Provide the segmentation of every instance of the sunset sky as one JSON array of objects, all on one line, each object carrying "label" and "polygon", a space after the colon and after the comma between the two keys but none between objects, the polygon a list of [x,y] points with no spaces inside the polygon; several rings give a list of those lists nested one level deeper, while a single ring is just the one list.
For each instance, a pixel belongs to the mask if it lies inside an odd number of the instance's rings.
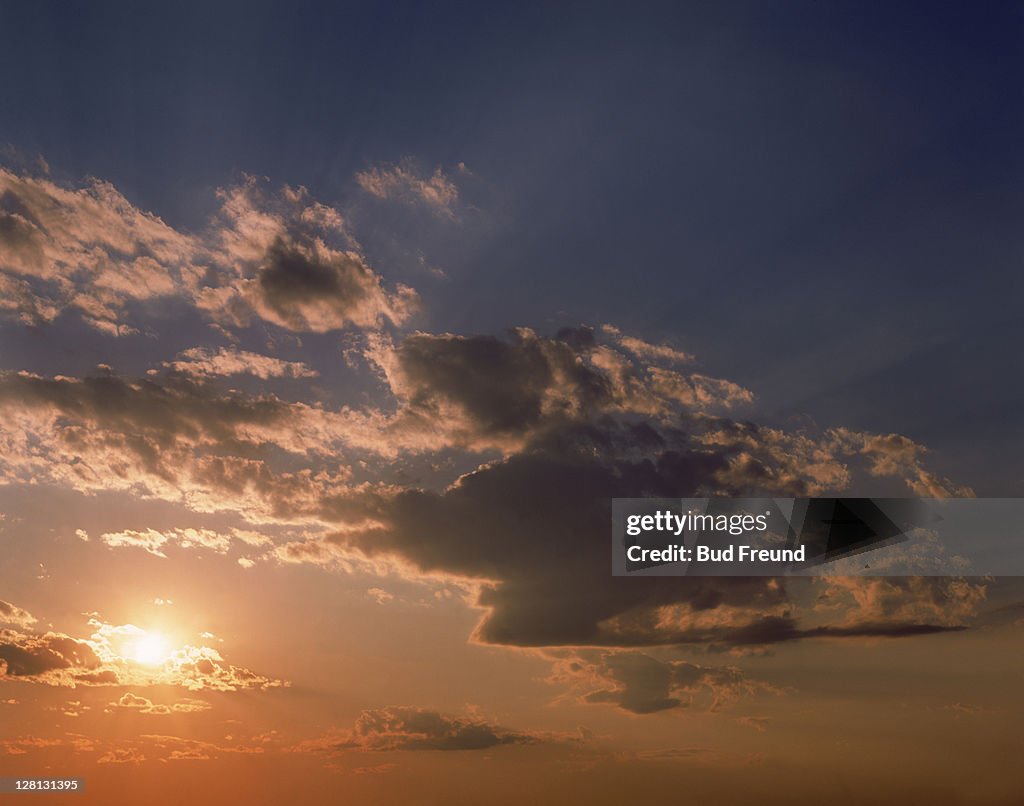
[{"label": "sunset sky", "polygon": [[1024,581],[1014,578],[613,578],[608,545],[612,497],[815,496],[1018,497],[1024,489],[1021,253],[1024,204],[1024,12],[1014,5],[802,3],[634,4],[142,4],[0,4],[0,776],[82,777],[87,792],[49,797],[76,803],[662,803],[1019,803],[1024,657]]}]

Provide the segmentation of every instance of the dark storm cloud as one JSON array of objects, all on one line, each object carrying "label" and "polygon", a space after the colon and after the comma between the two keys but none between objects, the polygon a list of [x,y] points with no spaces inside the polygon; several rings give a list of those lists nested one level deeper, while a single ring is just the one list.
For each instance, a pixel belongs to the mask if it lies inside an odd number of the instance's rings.
[{"label": "dark storm cloud", "polygon": [[[690,397],[666,395],[652,379],[665,370],[630,360],[596,341],[585,328],[550,340],[523,329],[506,338],[416,335],[376,355],[402,405],[464,442],[515,445],[505,459],[485,464],[442,492],[406,490],[381,500],[372,529],[348,529],[328,539],[343,550],[404,558],[423,571],[484,579],[478,603],[487,610],[476,635],[483,642],[529,646],[637,646],[679,643],[768,644],[819,636],[910,635],[956,627],[931,610],[879,614],[875,620],[822,625],[807,621],[790,594],[812,584],[768,579],[648,578],[641,584],[608,573],[607,535],[612,497],[698,497],[707,495],[802,496],[849,488],[854,470],[914,488],[922,476],[919,447],[908,440],[836,431],[812,437],[702,413]],[[904,601],[932,595],[925,590],[906,590]],[[649,345],[633,352],[658,352]]]},{"label": "dark storm cloud", "polygon": [[684,628],[644,623],[636,614],[651,613],[658,607],[683,604],[694,613],[721,608],[771,610],[785,603],[785,594],[769,579],[748,578],[740,580],[648,578],[643,585],[610,575],[606,548],[611,496],[683,496],[695,494],[725,461],[721,456],[664,450],[654,459],[631,462],[589,458],[582,449],[574,456],[542,452],[516,456],[463,477],[457,485],[443,493],[404,491],[382,505],[380,516],[386,528],[337,535],[334,542],[371,554],[390,553],[405,557],[424,570],[497,580],[496,584],[485,587],[478,602],[489,610],[478,631],[480,641],[528,646],[669,643],[686,639]]},{"label": "dark storm cloud", "polygon": [[[425,570],[494,580],[482,588],[478,603],[487,610],[476,635],[482,642],[526,646],[596,645],[617,646],[711,643],[738,646],[778,643],[817,637],[906,636],[957,628],[978,603],[973,588],[947,593],[938,606],[908,606],[934,602],[935,592],[926,587],[893,589],[889,597],[902,606],[878,613],[863,597],[852,596],[835,607],[836,623],[823,626],[806,621],[797,599],[809,595],[810,580],[781,582],[768,578],[645,578],[644,582],[610,575],[607,540],[611,497],[689,497],[708,493],[794,495],[789,477],[770,471],[747,480],[746,486],[731,486],[737,475],[717,473],[730,465],[726,451],[698,452],[662,445],[647,458],[629,461],[602,454],[602,446],[628,441],[609,429],[590,442],[579,434],[558,444],[558,454],[548,449],[521,454],[472,472],[443,493],[406,491],[383,503],[378,519],[384,527],[343,533],[330,538],[335,544],[370,554],[397,554]],[[851,612],[871,618],[849,623]]]},{"label": "dark storm cloud", "polygon": [[384,339],[373,340],[366,356],[382,369],[391,390],[400,404],[391,429],[395,434],[444,433],[448,444],[477,450],[495,448],[512,453],[543,436],[582,426],[590,426],[603,416],[630,414],[637,420],[678,420],[680,415],[731,409],[740,399],[740,387],[722,381],[655,368],[606,344],[598,343],[593,329],[582,327],[561,330],[555,338],[544,338],[528,328],[513,329],[503,338],[486,335],[468,336],[416,333],[395,345]]},{"label": "dark storm cloud", "polygon": [[[414,408],[432,410],[441,402],[454,403],[462,409],[473,428],[488,436],[521,435],[535,429],[542,420],[573,416],[574,410],[584,407],[591,408],[611,401],[611,390],[601,375],[579,362],[572,348],[557,341],[536,338],[530,332],[518,331],[508,341],[489,336],[460,337],[419,334],[406,338],[396,350],[396,358],[402,374],[403,389]],[[551,393],[557,390],[562,396],[553,400]]]}]

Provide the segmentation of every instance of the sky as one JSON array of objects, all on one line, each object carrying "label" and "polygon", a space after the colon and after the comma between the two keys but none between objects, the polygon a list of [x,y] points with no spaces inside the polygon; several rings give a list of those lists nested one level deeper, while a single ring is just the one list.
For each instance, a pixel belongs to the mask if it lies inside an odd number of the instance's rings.
[{"label": "sky", "polygon": [[1012,5],[803,3],[541,4],[0,4],[0,775],[81,776],[83,803],[333,802],[350,797],[383,803],[666,802],[684,792],[700,801],[1014,803],[1024,645],[1024,585],[1012,578],[613,579],[606,546],[612,496],[1019,496],[1024,488],[1020,300],[1024,14]]}]

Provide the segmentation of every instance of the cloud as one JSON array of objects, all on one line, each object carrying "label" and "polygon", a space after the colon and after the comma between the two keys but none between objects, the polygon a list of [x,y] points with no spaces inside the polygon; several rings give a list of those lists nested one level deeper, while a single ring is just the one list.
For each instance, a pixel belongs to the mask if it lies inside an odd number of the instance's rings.
[{"label": "cloud", "polygon": [[[618,457],[617,444],[637,444],[627,426],[574,436],[572,451],[545,448],[494,462],[468,474],[444,492],[405,490],[381,502],[374,528],[353,528],[330,535],[322,544],[325,551],[358,551],[372,557],[397,555],[421,571],[480,579],[478,603],[486,611],[475,636],[483,642],[527,646],[593,645],[618,646],[705,642],[766,643],[809,637],[798,624],[792,600],[783,584],[768,578],[722,579],[708,577],[687,579],[649,578],[642,587],[608,573],[606,544],[593,538],[606,533],[610,499],[616,496],[676,497],[703,494],[721,470],[729,470],[729,455],[691,450],[650,434],[652,454]],[[758,482],[779,485],[790,493],[807,488],[788,475],[765,473]],[[718,482],[713,489],[742,495],[752,490]]]},{"label": "cloud", "polygon": [[25,610],[7,601],[0,600],[0,623],[11,624],[23,628],[35,623],[36,619],[29,613]]},{"label": "cloud", "polygon": [[966,625],[984,603],[988,592],[988,584],[983,580],[942,577],[901,577],[871,578],[838,576],[819,579],[815,611],[830,615],[838,611],[844,615],[844,621],[836,627],[854,629],[868,624],[883,628],[885,624],[927,623],[952,629]]},{"label": "cloud", "polygon": [[39,296],[35,293],[30,283],[15,277],[0,273],[0,310],[24,324],[33,325],[52,322],[62,312],[59,304]]},{"label": "cloud", "polygon": [[[626,452],[648,458],[670,443],[687,444],[712,461],[715,454],[725,459],[706,482],[734,488],[760,486],[809,492],[845,486],[847,472],[834,444],[708,415],[706,395],[672,395],[659,389],[650,370],[590,341],[588,331],[570,332],[550,340],[523,329],[507,340],[416,334],[396,346],[379,339],[370,348],[398,404],[393,414],[375,408],[329,410],[317,405],[226,390],[182,376],[125,379],[108,372],[88,378],[42,377],[26,373],[0,372],[0,408],[6,416],[0,427],[0,482],[46,479],[81,490],[125,490],[181,502],[201,512],[229,508],[257,519],[336,519],[342,512],[371,511],[381,491],[345,487],[348,471],[343,450],[387,456],[455,449],[514,452],[533,451],[549,440],[549,453],[574,453],[571,441],[602,443],[602,453]],[[276,472],[270,460],[283,452],[310,464],[304,469]],[[722,384],[718,402],[727,407],[735,391]]]},{"label": "cloud", "polygon": [[[916,490],[925,478],[934,490],[959,491],[923,468],[924,449],[909,440],[835,429],[819,434],[766,427],[727,413],[746,398],[736,385],[650,364],[602,341],[597,332],[581,326],[546,338],[524,328],[503,337],[416,333],[396,343],[384,337],[369,338],[367,350],[392,396],[392,407],[330,410],[269,395],[251,395],[176,376],[134,381],[107,374],[86,379],[0,374],[1,479],[46,479],[82,490],[115,489],[181,502],[197,511],[229,510],[255,522],[291,522],[309,530],[302,539],[274,547],[268,555],[287,562],[388,564],[403,573],[458,578],[474,588],[483,615],[474,638],[487,643],[526,646],[640,647],[677,643],[748,647],[820,637],[906,636],[964,627],[921,607],[899,611],[899,618],[849,619],[848,610],[868,611],[855,597],[826,615],[815,607],[808,583],[765,579],[647,579],[642,587],[608,575],[606,544],[593,536],[606,533],[611,497],[801,496],[855,492],[863,481],[891,480],[891,491]],[[488,459],[444,489],[416,489],[380,479],[352,482],[352,452],[393,457],[452,451],[489,453]],[[107,533],[103,541],[162,554],[169,542],[225,550],[229,536],[202,530],[139,530]],[[912,601],[929,594],[924,588],[895,591]]]},{"label": "cloud", "polygon": [[94,686],[175,686],[192,691],[219,691],[264,690],[289,686],[287,682],[264,676],[225,661],[218,651],[210,647],[186,645],[172,651],[159,664],[143,664],[133,660],[131,648],[146,633],[133,625],[113,625],[92,618],[90,624],[95,631],[87,638],[81,639],[54,632],[42,634],[22,633],[11,630],[0,630],[0,677],[61,687]]},{"label": "cloud", "polygon": [[582,653],[559,661],[551,681],[568,684],[584,692],[580,698],[585,703],[609,703],[634,714],[646,714],[681,708],[699,708],[715,712],[745,697],[751,697],[760,692],[781,693],[778,689],[766,683],[750,680],[737,666],[710,667],[682,661],[664,661],[640,652],[612,652],[608,653]]},{"label": "cloud", "polygon": [[373,329],[386,321],[401,323],[411,316],[417,306],[417,296],[411,288],[400,286],[394,294],[385,291],[379,278],[356,252],[334,250],[318,239],[303,239],[282,235],[277,238],[241,278],[233,279],[224,285],[206,287],[199,292],[198,305],[220,323],[246,327],[253,315],[286,329],[321,333],[351,325]]},{"label": "cloud", "polygon": [[0,753],[19,755],[56,748],[62,748],[73,752],[98,753],[96,764],[114,764],[137,765],[149,760],[172,761],[203,761],[228,755],[262,755],[267,751],[262,742],[254,744],[223,744],[185,737],[161,734],[142,734],[130,739],[123,739],[116,742],[105,742],[78,734],[67,733],[58,737],[24,736],[0,741]]},{"label": "cloud", "polygon": [[134,748],[113,748],[97,758],[97,764],[138,764],[146,761],[146,756]]},{"label": "cloud", "polygon": [[357,767],[352,769],[351,772],[356,775],[364,775],[383,774],[389,772],[397,767],[397,765],[392,763],[385,763],[377,765]]},{"label": "cloud", "polygon": [[157,734],[144,734],[139,736],[140,743],[144,746],[165,752],[169,751],[165,757],[168,761],[205,761],[226,754],[262,755],[266,749],[259,745],[220,745],[210,742],[189,738]]},{"label": "cloud", "polygon": [[531,331],[519,330],[507,341],[485,336],[471,337],[419,334],[407,338],[394,349],[382,343],[370,354],[385,372],[392,391],[406,403],[405,417],[433,423],[454,415],[465,434],[452,437],[469,445],[485,441],[499,444],[506,440],[517,440],[551,420],[571,416],[580,408],[607,400],[611,393],[600,375],[577,362],[573,349],[556,341],[537,338]]},{"label": "cloud", "polygon": [[138,332],[131,324],[133,306],[173,297],[192,305],[221,325],[246,326],[255,317],[290,330],[322,332],[349,326],[376,327],[385,322],[404,322],[418,306],[416,292],[403,285],[389,291],[378,274],[365,262],[339,211],[310,199],[306,189],[287,187],[270,193],[254,177],[219,192],[220,208],[204,229],[195,233],[178,232],[158,217],[135,207],[111,185],[94,179],[79,188],[65,188],[46,178],[20,176],[0,167],[0,308],[28,324],[51,322],[65,310],[76,310],[89,325],[115,336]]},{"label": "cloud", "polygon": [[[339,457],[347,415],[266,395],[255,396],[223,391],[182,377],[133,381],[107,374],[81,379],[63,377],[45,378],[24,373],[0,372],[0,410],[5,415],[0,427],[0,483],[48,480],[80,491],[121,490],[183,503],[198,511],[225,509],[269,517],[306,517],[341,487],[348,474]],[[271,456],[279,457],[282,451],[310,460],[320,459],[320,468],[275,473],[267,463]],[[144,538],[157,551],[168,538],[150,534]],[[202,535],[178,535],[197,544],[209,543]]]},{"label": "cloud", "polygon": [[888,476],[901,475],[908,478],[908,483],[915,495],[926,498],[973,497],[974,493],[970,488],[957,485],[925,469],[920,462],[927,452],[926,448],[904,436],[896,434],[880,435],[855,432],[845,428],[836,428],[831,435],[843,451],[865,457],[870,463],[870,472],[876,476]]},{"label": "cloud", "polygon": [[396,201],[425,207],[439,215],[453,220],[457,218],[455,209],[459,199],[458,187],[438,166],[430,176],[421,174],[411,160],[406,159],[398,163],[374,166],[356,174],[356,181],[365,192],[379,199]]},{"label": "cloud", "polygon": [[228,551],[233,541],[237,541],[250,545],[267,545],[270,541],[268,537],[246,530],[232,529],[228,534],[201,528],[183,528],[161,531],[150,528],[143,530],[126,530],[119,532],[104,533],[99,539],[110,547],[138,547],[155,556],[165,558],[166,554],[162,550],[165,545],[172,543],[184,548],[202,547],[222,554]]},{"label": "cloud", "polygon": [[[398,403],[394,414],[329,411],[272,397],[227,393],[178,378],[129,381],[109,375],[81,380],[7,373],[0,383],[0,406],[7,406],[7,477],[49,478],[82,489],[124,489],[180,501],[199,511],[230,509],[252,519],[288,520],[334,531],[324,540],[312,538],[278,547],[273,554],[288,561],[394,560],[417,572],[476,579],[485,616],[476,635],[480,641],[536,646],[563,645],[633,646],[710,641],[746,646],[828,635],[909,634],[951,626],[931,619],[903,624],[803,625],[786,589],[767,580],[651,582],[641,588],[608,576],[605,550],[590,537],[605,531],[608,515],[602,502],[616,496],[811,495],[848,490],[871,435],[790,433],[709,413],[687,396],[668,397],[652,384],[655,368],[630,361],[597,341],[592,331],[577,328],[547,339],[523,329],[506,338],[414,335],[397,345],[379,341],[371,348]],[[306,461],[338,462],[338,449],[346,445],[390,454],[504,446],[506,457],[483,464],[443,492],[353,483],[337,464],[279,473],[271,469],[268,447]],[[169,541],[224,550],[228,536],[198,530],[141,530],[107,534],[106,543],[137,545],[160,555]],[[902,444],[900,462],[881,463],[867,455],[865,474],[914,485],[921,477],[920,453]]]},{"label": "cloud", "polygon": [[661,361],[671,364],[686,364],[695,360],[693,355],[677,349],[667,344],[653,344],[637,337],[623,334],[620,329],[612,325],[606,324],[600,329],[614,338],[621,347],[640,358],[655,361]]},{"label": "cloud", "polygon": [[512,330],[506,337],[416,333],[395,344],[383,337],[371,338],[366,357],[378,367],[399,405],[394,417],[377,424],[378,431],[401,446],[414,449],[457,447],[472,450],[518,451],[544,434],[608,416],[634,415],[659,422],[675,419],[681,415],[724,411],[751,400],[753,395],[732,383],[695,374],[687,376],[654,367],[599,342],[590,328],[564,329],[553,338],[542,337],[526,327]]},{"label": "cloud", "polygon": [[19,736],[15,738],[0,739],[0,748],[6,756],[24,756],[34,751],[52,748],[70,747],[75,750],[85,749],[79,741],[73,739],[41,736]]},{"label": "cloud", "polygon": [[317,377],[319,373],[301,362],[292,362],[234,348],[220,348],[216,351],[210,348],[194,347],[180,353],[176,361],[164,362],[163,366],[178,372],[200,378],[239,375],[250,375],[265,380],[271,378],[291,378],[296,379]]},{"label": "cloud", "polygon": [[154,715],[168,715],[174,713],[194,713],[209,710],[211,706],[204,701],[195,699],[186,699],[170,704],[156,704],[147,698],[126,691],[116,702],[110,702],[109,707],[120,710],[133,710],[143,714]]},{"label": "cloud", "polygon": [[366,595],[369,597],[379,605],[384,605],[394,600],[395,599],[394,595],[387,591],[376,587],[367,589]]},{"label": "cloud", "polygon": [[67,717],[76,718],[91,710],[90,706],[84,705],[81,701],[76,700],[69,701],[62,706],[58,706],[48,707],[47,710],[54,711],[59,711],[63,716]]},{"label": "cloud", "polygon": [[190,288],[197,306],[221,324],[244,326],[255,316],[289,330],[323,332],[348,326],[377,327],[383,322],[402,323],[417,309],[417,295],[413,289],[400,285],[392,291],[386,290],[380,277],[365,262],[339,212],[309,199],[306,189],[285,187],[279,194],[268,194],[254,178],[248,178],[243,184],[220,193],[223,205],[211,238],[211,269],[192,272]]},{"label": "cloud", "polygon": [[121,313],[130,302],[147,300],[174,294],[180,284],[182,268],[198,255],[195,240],[172,229],[159,218],[134,207],[111,184],[92,179],[82,188],[66,189],[47,179],[20,176],[0,167],[0,270],[18,294],[20,317],[26,321],[49,321],[63,308],[76,308],[91,325],[116,334]]},{"label": "cloud", "polygon": [[679,373],[659,368],[651,367],[651,389],[662,398],[673,399],[697,409],[716,407],[728,410],[753,402],[753,394],[748,390],[727,380],[712,378],[696,373],[686,376]]},{"label": "cloud", "polygon": [[59,633],[49,632],[42,634],[25,634],[12,630],[0,630],[0,677],[27,679],[43,679],[68,673],[68,678],[75,675],[91,676],[100,668],[101,662],[91,644]]},{"label": "cloud", "polygon": [[[506,455],[467,473],[443,491],[405,489],[378,497],[364,526],[350,523],[321,541],[289,546],[310,562],[323,562],[352,552],[411,563],[416,571],[480,580],[477,604],[485,611],[475,636],[482,642],[526,646],[644,646],[679,643],[749,646],[815,638],[912,635],[958,628],[928,610],[905,608],[898,618],[818,623],[804,582],[763,579],[646,579],[642,587],[608,574],[606,544],[593,538],[606,532],[613,497],[804,496],[849,491],[858,479],[892,477],[894,493],[903,485],[915,490],[923,471],[918,452],[907,439],[900,461],[880,462],[863,448],[880,449],[870,435],[830,430],[821,435],[788,432],[707,412],[699,395],[664,390],[662,369],[630,360],[598,341],[591,330],[583,328],[544,338],[522,328],[505,338],[417,334],[394,346],[380,341],[370,349],[400,405],[392,421],[410,432],[428,426],[444,446],[501,448]],[[728,382],[703,387],[725,404],[738,393]],[[913,600],[925,592],[907,588],[901,594]],[[854,599],[846,609],[863,607]]]},{"label": "cloud", "polygon": [[301,743],[293,748],[292,752],[332,753],[353,750],[377,751],[418,750],[482,750],[504,745],[531,744],[542,740],[539,735],[516,732],[476,719],[446,715],[432,710],[410,707],[387,707],[361,712],[352,729]]}]

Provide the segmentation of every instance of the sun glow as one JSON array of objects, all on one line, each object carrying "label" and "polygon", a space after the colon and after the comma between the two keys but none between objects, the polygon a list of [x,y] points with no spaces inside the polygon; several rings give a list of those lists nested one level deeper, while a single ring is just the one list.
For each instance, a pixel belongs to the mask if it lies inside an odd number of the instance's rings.
[{"label": "sun glow", "polygon": [[155,666],[164,663],[172,653],[172,648],[166,636],[158,632],[147,631],[142,633],[129,648],[128,658],[143,665]]}]

